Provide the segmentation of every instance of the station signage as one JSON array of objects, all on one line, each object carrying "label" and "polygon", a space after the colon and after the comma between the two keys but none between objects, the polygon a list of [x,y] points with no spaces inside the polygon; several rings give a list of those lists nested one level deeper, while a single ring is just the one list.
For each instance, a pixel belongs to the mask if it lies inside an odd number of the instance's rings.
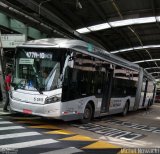
[{"label": "station signage", "polygon": [[1,35],[2,47],[5,48],[14,48],[19,45],[22,45],[26,40],[26,36],[23,34],[3,34]]}]

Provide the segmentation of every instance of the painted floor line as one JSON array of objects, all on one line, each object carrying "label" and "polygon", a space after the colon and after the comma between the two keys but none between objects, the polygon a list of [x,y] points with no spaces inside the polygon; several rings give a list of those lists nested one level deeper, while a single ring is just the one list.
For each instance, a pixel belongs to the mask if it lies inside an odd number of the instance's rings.
[{"label": "painted floor line", "polygon": [[17,143],[2,145],[0,145],[0,148],[17,148],[15,149],[23,148],[32,147],[42,145],[54,143],[55,143],[59,142],[53,139],[42,139],[40,140],[34,140],[26,142]]},{"label": "painted floor line", "polygon": [[5,121],[0,121],[0,125],[3,124],[13,124],[13,122]]},{"label": "painted floor line", "polygon": [[0,131],[4,130],[8,130],[21,129],[25,129],[25,127],[19,126],[8,126],[6,127],[0,127]]},{"label": "painted floor line", "polygon": [[5,139],[14,138],[23,137],[30,136],[43,135],[37,132],[23,132],[21,133],[16,133],[10,134],[0,135],[0,139]]}]

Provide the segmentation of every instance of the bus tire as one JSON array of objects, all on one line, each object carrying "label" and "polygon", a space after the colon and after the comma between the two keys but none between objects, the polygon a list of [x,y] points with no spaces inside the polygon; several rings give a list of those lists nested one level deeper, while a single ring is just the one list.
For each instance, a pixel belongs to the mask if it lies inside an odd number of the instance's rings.
[{"label": "bus tire", "polygon": [[85,108],[83,116],[82,120],[81,118],[81,123],[87,123],[91,121],[93,113],[93,109],[91,104],[89,103],[88,103]]},{"label": "bus tire", "polygon": [[125,116],[127,115],[129,108],[129,102],[127,101],[123,110],[122,115]]}]

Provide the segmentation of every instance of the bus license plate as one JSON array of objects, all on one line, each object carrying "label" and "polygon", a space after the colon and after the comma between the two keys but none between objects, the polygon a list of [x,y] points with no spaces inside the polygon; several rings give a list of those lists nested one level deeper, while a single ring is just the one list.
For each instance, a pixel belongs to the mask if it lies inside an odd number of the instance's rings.
[{"label": "bus license plate", "polygon": [[32,114],[32,110],[24,109],[23,108],[23,113],[28,114]]}]

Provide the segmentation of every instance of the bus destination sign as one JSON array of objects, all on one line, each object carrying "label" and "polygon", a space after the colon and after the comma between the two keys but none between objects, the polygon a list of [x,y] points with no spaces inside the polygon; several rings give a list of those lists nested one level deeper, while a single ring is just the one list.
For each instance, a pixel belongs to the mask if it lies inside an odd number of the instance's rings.
[{"label": "bus destination sign", "polygon": [[51,53],[37,52],[26,52],[26,56],[29,58],[33,58],[46,59],[52,59],[52,54]]}]

